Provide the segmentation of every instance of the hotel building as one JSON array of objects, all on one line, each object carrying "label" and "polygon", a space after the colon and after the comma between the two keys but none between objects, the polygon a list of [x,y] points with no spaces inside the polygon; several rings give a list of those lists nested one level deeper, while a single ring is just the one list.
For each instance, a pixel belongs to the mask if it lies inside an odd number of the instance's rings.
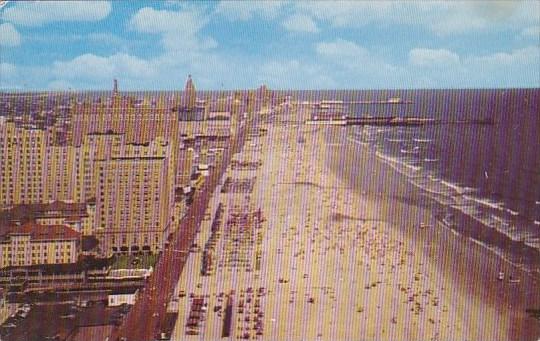
[{"label": "hotel building", "polygon": [[110,158],[96,161],[96,235],[100,243],[101,252],[107,255],[119,252],[125,253],[143,251],[159,252],[171,228],[174,199],[174,185],[175,167],[170,145],[161,139],[157,139],[151,143],[143,145],[131,144],[124,145],[119,153],[112,152]]},{"label": "hotel building", "polygon": [[45,153],[48,135],[46,130],[33,126],[27,125],[23,127],[17,126],[12,122],[0,121],[0,209],[18,204],[25,204],[39,202],[43,200],[43,184],[42,170],[45,165]]}]

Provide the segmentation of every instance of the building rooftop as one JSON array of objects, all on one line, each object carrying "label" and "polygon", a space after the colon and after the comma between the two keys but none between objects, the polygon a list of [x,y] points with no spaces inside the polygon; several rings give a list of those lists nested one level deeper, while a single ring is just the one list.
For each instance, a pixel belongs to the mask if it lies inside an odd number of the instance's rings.
[{"label": "building rooftop", "polygon": [[114,161],[119,160],[146,160],[164,160],[165,158],[166,157],[152,156],[145,156],[129,157],[125,156],[127,157],[112,157],[110,160]]},{"label": "building rooftop", "polygon": [[55,201],[47,204],[35,204],[35,211],[40,212],[60,211],[65,212],[86,212],[86,203],[76,203],[59,201]]},{"label": "building rooftop", "polygon": [[32,221],[37,218],[54,217],[87,217],[86,207],[86,203],[72,203],[57,201],[45,204],[29,204],[17,205],[5,212],[0,212],[0,226],[12,225],[13,222],[17,221],[23,223],[30,221]]},{"label": "building rooftop", "polygon": [[11,225],[0,229],[0,241],[4,241],[10,238],[10,236],[17,235],[30,235],[31,240],[38,240],[73,239],[78,240],[80,236],[80,233],[65,225],[40,225],[33,222],[29,222],[21,226]]},{"label": "building rooftop", "polygon": [[[110,332],[114,325],[119,323],[127,312],[126,307],[108,307],[103,303],[100,302],[88,307],[78,307],[72,304],[58,304],[34,305],[25,319],[13,320],[7,321],[15,324],[15,327],[10,330],[6,328],[0,328],[0,335],[7,340],[88,340],[98,338]],[[91,338],[85,338],[90,334]]]}]

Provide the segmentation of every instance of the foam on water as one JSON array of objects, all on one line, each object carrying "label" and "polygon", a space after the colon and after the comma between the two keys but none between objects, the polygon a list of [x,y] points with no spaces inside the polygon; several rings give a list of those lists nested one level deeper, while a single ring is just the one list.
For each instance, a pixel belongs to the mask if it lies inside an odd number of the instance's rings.
[{"label": "foam on water", "polygon": [[406,160],[398,158],[383,154],[379,151],[376,151],[376,156],[384,162],[391,166],[395,170],[404,175],[408,177],[414,177],[419,175],[418,173],[423,167],[416,166],[406,162]]},{"label": "foam on water", "polygon": [[502,211],[504,210],[504,203],[499,202],[495,202],[491,200],[483,198],[478,198],[470,196],[464,195],[465,200],[466,199],[471,200],[481,205],[494,209]]},{"label": "foam on water", "polygon": [[367,142],[360,141],[350,137],[349,136],[348,140],[356,144],[364,146],[369,146],[369,143]]},{"label": "foam on water", "polygon": [[411,150],[401,149],[400,152],[404,154],[418,154],[418,150],[416,149]]},{"label": "foam on water", "polygon": [[458,184],[453,183],[448,181],[443,180],[439,181],[444,185],[450,188],[460,195],[466,193],[468,193],[475,190],[474,188],[467,187],[463,187]]},{"label": "foam on water", "polygon": [[514,216],[518,216],[519,214],[519,212],[512,210],[508,208],[505,209],[506,211],[507,212]]},{"label": "foam on water", "polygon": [[[378,159],[406,177],[409,183],[420,190],[426,197],[444,207],[452,208],[496,233],[504,235],[514,242],[518,242],[540,251],[540,220],[525,220],[517,210],[511,209],[502,201],[489,198],[485,194],[481,194],[479,189],[467,186],[449,179],[450,175],[443,175],[443,171],[437,168],[443,158],[440,153],[444,151],[431,146],[435,143],[434,139],[423,137],[414,137],[415,130],[399,130],[393,129],[376,130],[372,129],[368,130],[364,129],[364,137],[376,140],[371,146],[375,149],[375,154]],[[474,240],[475,243],[496,253],[506,260],[513,259],[512,250],[499,249],[488,242]],[[441,225],[448,229],[456,236],[461,236],[459,229],[469,227],[456,225],[451,215],[440,221]],[[535,201],[536,205],[540,205],[540,201]],[[363,142],[353,141],[359,144]]]}]

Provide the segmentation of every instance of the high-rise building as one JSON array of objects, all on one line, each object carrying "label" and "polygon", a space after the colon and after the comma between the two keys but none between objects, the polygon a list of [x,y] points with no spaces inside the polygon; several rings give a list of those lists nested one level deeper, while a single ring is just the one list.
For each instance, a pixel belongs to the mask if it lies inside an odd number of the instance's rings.
[{"label": "high-rise building", "polygon": [[174,201],[174,181],[176,167],[171,146],[163,140],[158,139],[148,144],[125,144],[119,151],[111,153],[110,157],[102,160],[96,160],[95,166],[96,174],[96,235],[100,243],[101,251],[107,255],[119,252],[160,251],[170,230]]},{"label": "high-rise building", "polygon": [[80,148],[67,145],[50,145],[46,147],[44,156],[43,181],[42,185],[43,191],[42,202],[63,201],[74,201],[85,202],[82,198],[82,191],[83,191],[81,178],[84,173],[84,164],[82,161]]},{"label": "high-rise building", "polygon": [[178,113],[165,106],[155,106],[149,105],[131,106],[127,104],[111,105],[91,103],[82,103],[74,106],[71,120],[71,128],[72,144],[78,146],[82,144],[85,136],[89,134],[100,133],[111,133],[124,134],[126,143],[146,143],[158,137],[162,137],[170,141],[176,137],[178,129]]},{"label": "high-rise building", "polygon": [[[174,203],[174,192],[178,166],[177,158],[178,150],[177,145],[159,137],[147,143],[125,143],[125,134],[110,132],[87,134],[79,146],[55,145],[49,141],[47,131],[33,127],[20,127],[10,122],[3,122],[0,126],[0,202],[3,208],[21,204],[47,203],[58,200],[93,204],[89,219],[79,223],[81,231],[86,235],[96,233],[104,253],[135,251],[160,251],[170,228]],[[188,162],[190,158],[182,156]]]},{"label": "high-rise building", "polygon": [[113,97],[117,97],[119,95],[118,86],[118,80],[116,79],[114,79],[113,84],[114,82],[113,89]]},{"label": "high-rise building", "polygon": [[167,161],[166,157],[140,156],[138,157],[114,157],[109,160],[97,161],[98,177],[98,184],[96,200],[96,233],[102,253],[108,255],[119,252],[132,252],[145,251],[160,252],[170,224],[169,216],[172,212],[170,197],[171,188],[168,184],[167,178]]},{"label": "high-rise building", "polygon": [[188,78],[185,85],[183,97],[183,106],[188,110],[193,110],[195,107],[197,99],[196,96],[196,91],[191,75],[188,75]]},{"label": "high-rise building", "polygon": [[0,209],[18,204],[24,204],[40,202],[43,200],[43,174],[42,170],[45,165],[45,152],[48,138],[48,134],[47,130],[31,126],[17,126],[14,122],[2,121],[0,124]]}]

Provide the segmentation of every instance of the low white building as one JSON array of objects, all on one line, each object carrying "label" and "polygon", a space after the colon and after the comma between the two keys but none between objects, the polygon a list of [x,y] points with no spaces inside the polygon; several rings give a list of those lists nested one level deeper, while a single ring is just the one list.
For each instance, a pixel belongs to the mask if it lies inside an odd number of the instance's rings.
[{"label": "low white building", "polygon": [[138,293],[138,289],[127,289],[120,291],[116,291],[108,295],[108,306],[110,307],[119,306],[123,304],[134,305],[136,301]]}]

